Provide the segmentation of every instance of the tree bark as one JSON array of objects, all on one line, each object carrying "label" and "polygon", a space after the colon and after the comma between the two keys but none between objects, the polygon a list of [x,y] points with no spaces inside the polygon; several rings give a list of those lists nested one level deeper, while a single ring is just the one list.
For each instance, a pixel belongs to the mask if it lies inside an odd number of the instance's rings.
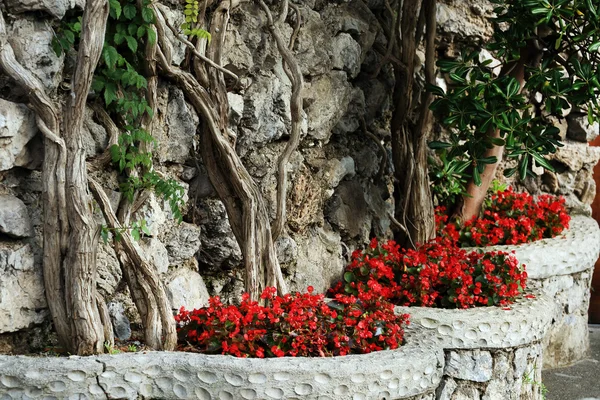
[{"label": "tree bark", "polygon": [[87,169],[82,132],[83,121],[87,96],[91,87],[94,71],[101,55],[109,10],[108,0],[87,0],[83,17],[81,36],[73,80],[72,91],[68,97],[65,113],[64,135],[67,147],[67,162],[69,167],[66,178],[67,190],[67,210],[70,228],[69,246],[64,263],[65,277],[65,298],[67,310],[72,325],[71,350],[78,354],[93,354],[102,352],[104,340],[104,331],[96,302],[96,282],[97,278],[96,257],[98,241],[93,215],[91,197],[88,192]]},{"label": "tree bark", "polygon": [[89,179],[90,188],[95,198],[98,203],[106,221],[110,228],[122,232],[120,244],[134,268],[135,275],[130,275],[128,279],[134,276],[137,281],[145,299],[146,318],[151,321],[156,320],[161,322],[150,324],[145,322],[145,328],[154,332],[146,332],[146,337],[151,340],[155,349],[173,351],[177,342],[175,323],[164,287],[155,270],[138,249],[128,231],[124,230],[110,204],[109,200],[104,191],[96,181]]},{"label": "tree bark", "polygon": [[37,116],[37,124],[44,137],[45,156],[43,161],[44,247],[43,252],[45,292],[48,304],[59,339],[62,345],[67,348],[71,331],[64,301],[64,286],[61,263],[63,254],[67,244],[67,238],[65,234],[68,228],[64,186],[65,180],[66,148],[63,140],[59,136],[60,125],[57,107],[46,94],[43,86],[39,79],[21,65],[16,59],[12,47],[8,44],[4,17],[0,11],[0,68],[20,86],[27,91],[31,105]]},{"label": "tree bark", "polygon": [[[416,49],[418,45],[419,14],[425,15],[426,31],[426,64],[425,71],[427,83],[434,83],[435,43],[436,24],[435,17],[435,0],[425,0],[411,1],[405,0],[402,4],[401,21],[400,26],[402,33],[399,46],[396,50],[401,65],[396,65],[394,69],[396,80],[393,97],[395,108],[391,122],[392,140],[392,147],[395,181],[394,197],[395,201],[395,219],[401,226],[394,237],[402,246],[414,248],[418,243],[423,243],[435,236],[434,213],[427,169],[427,145],[426,140],[430,130],[432,121],[429,106],[432,99],[429,93],[424,92],[420,100],[420,104],[414,104],[414,69]],[[412,114],[416,114],[416,122],[411,122]],[[400,2],[396,11],[400,15]],[[392,31],[392,35],[397,33]]]},{"label": "tree bark", "polygon": [[[103,327],[101,318],[105,316],[105,305],[99,304],[96,289],[96,262],[97,231],[93,222],[90,198],[87,192],[87,174],[81,132],[85,105],[93,74],[102,49],[109,9],[107,0],[87,0],[83,19],[81,40],[73,82],[73,88],[64,111],[64,134],[66,141],[60,136],[60,128],[58,106],[48,97],[42,84],[36,77],[17,62],[12,49],[6,40],[5,20],[0,12],[0,68],[28,93],[31,106],[37,115],[37,124],[45,139],[45,155],[43,165],[44,237],[44,279],[47,301],[60,342],[69,352],[83,355],[102,352],[104,340],[111,341],[111,329]],[[66,172],[67,162],[71,168]]]},{"label": "tree bark", "polygon": [[[177,83],[203,120],[200,151],[211,182],[226,208],[230,224],[244,256],[245,276],[245,288],[252,298],[258,300],[262,289],[267,286],[275,286],[281,294],[287,292],[271,235],[270,223],[262,195],[258,187],[244,166],[229,138],[233,136],[228,134],[228,105],[225,83],[222,71],[208,64],[194,67],[202,76],[197,77],[171,64],[159,45],[158,55],[159,64],[163,72]],[[223,0],[213,13],[210,25],[211,43],[206,49],[206,55],[214,64],[221,65],[221,54],[229,17],[229,10],[240,3],[236,0]],[[160,32],[166,32],[164,16],[158,20],[159,44],[164,42]],[[202,51],[204,46],[197,46],[195,51]],[[208,87],[202,86],[201,81],[207,81]],[[155,6],[155,12],[160,13],[159,9]],[[204,67],[208,69],[205,75]]]}]

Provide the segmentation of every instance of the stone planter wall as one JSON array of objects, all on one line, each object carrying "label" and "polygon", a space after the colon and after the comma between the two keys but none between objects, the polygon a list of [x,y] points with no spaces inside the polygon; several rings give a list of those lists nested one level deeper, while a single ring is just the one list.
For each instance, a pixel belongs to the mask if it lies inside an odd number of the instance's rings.
[{"label": "stone planter wall", "polygon": [[229,356],[212,356],[189,353],[163,352],[131,353],[93,357],[50,358],[15,356],[0,356],[0,399],[42,398],[145,399],[220,399],[227,400],[258,399],[353,399],[388,399],[433,400],[441,379],[444,360],[442,350],[432,345],[415,345],[409,344],[397,350],[341,357],[317,358],[242,359]]},{"label": "stone planter wall", "polygon": [[411,324],[407,330],[407,338],[434,342],[445,349],[445,365],[442,381],[436,392],[436,400],[474,399],[489,400],[541,400],[542,341],[557,310],[553,301],[546,296],[538,295],[535,299],[522,298],[508,308],[486,307],[463,310],[450,310],[415,307],[397,307],[397,313],[411,313]]},{"label": "stone planter wall", "polygon": [[600,230],[595,220],[584,216],[574,216],[568,230],[561,236],[516,246],[497,246],[492,249],[507,251],[514,251],[519,262],[525,264],[529,278],[528,287],[541,290],[559,305],[560,311],[543,341],[544,349],[544,368],[553,368],[570,365],[585,358],[589,351],[589,340],[587,327],[591,280],[594,266],[600,251]]}]

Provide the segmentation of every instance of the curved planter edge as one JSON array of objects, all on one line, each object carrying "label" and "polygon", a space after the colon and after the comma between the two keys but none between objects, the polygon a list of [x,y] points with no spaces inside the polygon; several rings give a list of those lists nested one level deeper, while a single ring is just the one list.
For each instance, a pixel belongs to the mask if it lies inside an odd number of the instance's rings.
[{"label": "curved planter edge", "polygon": [[436,393],[436,400],[455,399],[519,399],[542,400],[544,396],[540,385],[534,382],[541,382],[541,374],[543,359],[542,341],[557,311],[556,304],[547,296],[535,292],[535,298],[521,297],[509,307],[484,307],[468,309],[437,309],[418,307],[397,307],[395,312],[412,314],[411,324],[407,330],[407,338],[425,343],[435,343],[445,350],[445,363],[442,381]]},{"label": "curved planter edge", "polygon": [[558,314],[558,307],[552,299],[539,292],[532,292],[533,298],[521,296],[512,304],[505,307],[479,307],[467,309],[442,309],[436,308],[396,306],[394,312],[404,314],[411,314],[410,323],[406,330],[408,339],[413,339],[424,336],[445,349],[493,349],[517,347],[542,340],[546,334],[553,319]]},{"label": "curved planter edge", "polygon": [[529,279],[527,287],[542,291],[556,302],[560,310],[544,341],[544,368],[554,368],[567,366],[585,358],[589,353],[589,337],[587,327],[591,280],[595,264],[600,252],[600,229],[595,219],[585,216],[577,215],[572,217],[569,229],[557,237],[514,246],[498,246],[478,248],[480,250],[500,250],[509,252],[513,251],[520,264],[525,264]]},{"label": "curved planter edge", "polygon": [[58,398],[80,394],[100,398],[136,399],[141,396],[147,398],[250,399],[403,399],[433,392],[440,383],[444,363],[443,350],[433,345],[418,345],[409,343],[398,349],[367,354],[325,358],[292,358],[246,359],[229,356],[176,352],[153,352],[65,358],[14,356],[0,356],[0,394],[9,394],[12,398],[54,396]]}]

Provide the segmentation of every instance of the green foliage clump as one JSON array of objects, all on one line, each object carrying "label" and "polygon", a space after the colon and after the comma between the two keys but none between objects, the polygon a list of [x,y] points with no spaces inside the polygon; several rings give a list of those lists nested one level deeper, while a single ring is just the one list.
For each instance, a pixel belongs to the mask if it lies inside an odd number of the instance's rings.
[{"label": "green foliage clump", "polygon": [[[535,164],[549,170],[554,169],[544,156],[555,152],[557,147],[561,146],[558,127],[553,126],[549,116],[563,118],[570,109],[587,114],[590,125],[600,117],[597,98],[600,93],[600,73],[598,69],[600,42],[599,0],[489,0],[495,4],[493,23],[495,28],[494,38],[487,47],[500,60],[504,70],[498,77],[494,73],[491,59],[483,60],[479,51],[465,51],[458,59],[437,61],[440,70],[448,76],[451,83],[447,91],[434,85],[427,88],[438,98],[430,106],[445,129],[449,132],[449,141],[430,142],[430,147],[437,151],[442,161],[441,165],[433,166],[431,176],[434,186],[443,186],[435,193],[441,203],[448,202],[461,191],[467,178],[472,178],[475,184],[481,184],[481,175],[486,165],[498,162],[496,157],[485,157],[486,151],[493,146],[505,146],[507,158],[517,160],[517,166],[505,170],[506,177],[517,173],[521,179],[533,174],[532,168]],[[524,86],[510,74],[522,57],[531,58],[535,61],[525,66]],[[542,103],[536,107],[528,99],[537,94],[542,94]],[[487,133],[499,130],[500,137],[493,137]]]}]

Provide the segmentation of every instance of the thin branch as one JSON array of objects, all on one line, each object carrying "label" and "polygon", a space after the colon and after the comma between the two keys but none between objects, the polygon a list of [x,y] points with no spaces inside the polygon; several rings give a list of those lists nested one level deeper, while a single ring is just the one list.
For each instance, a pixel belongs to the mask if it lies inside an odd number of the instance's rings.
[{"label": "thin branch", "polygon": [[399,31],[400,15],[401,8],[402,2],[398,1],[397,9],[394,11],[390,5],[389,0],[385,0],[386,7],[392,15],[393,21],[392,29],[389,36],[388,41],[388,45],[385,53],[383,58],[378,64],[375,70],[372,75],[373,78],[377,76],[381,70],[382,67],[391,59],[393,51],[396,45],[396,42]]},{"label": "thin branch", "polygon": [[272,230],[273,240],[277,240],[284,230],[286,219],[287,168],[290,157],[299,145],[301,132],[302,93],[303,85],[303,77],[299,66],[293,54],[285,44],[279,31],[273,22],[273,17],[268,7],[263,0],[259,0],[260,5],[266,13],[268,27],[286,64],[289,68],[292,76],[291,114],[292,124],[290,139],[285,148],[278,161],[277,208],[275,220],[272,225]]},{"label": "thin branch", "polygon": [[289,0],[281,0],[281,10],[278,22],[280,24],[284,24],[289,12]]},{"label": "thin branch", "polygon": [[296,15],[296,21],[294,25],[293,32],[290,38],[289,46],[288,46],[290,50],[293,50],[294,45],[299,33],[302,18],[299,7],[292,3],[290,3],[290,6],[294,11]]},{"label": "thin branch", "polygon": [[110,164],[112,160],[112,156],[110,150],[111,147],[118,144],[118,139],[120,135],[120,131],[112,119],[108,114],[104,108],[96,104],[92,104],[91,107],[97,120],[107,132],[108,136],[108,143],[106,148],[101,155],[98,156],[88,162],[88,167],[95,171],[101,170]]},{"label": "thin branch", "polygon": [[108,226],[112,229],[121,232],[121,239],[120,243],[134,266],[138,275],[143,278],[148,285],[156,301],[162,324],[162,350],[174,350],[177,341],[177,337],[175,329],[175,324],[172,313],[163,284],[159,280],[156,272],[151,266],[135,245],[132,237],[128,230],[124,229],[118,220],[114,211],[106,194],[102,188],[93,178],[89,178],[89,187],[101,210]]},{"label": "thin branch", "polygon": [[375,142],[381,152],[382,158],[377,174],[377,179],[381,180],[386,169],[388,165],[388,156],[387,151],[383,144],[382,144],[380,139],[374,134],[367,129],[366,122],[364,116],[361,116],[360,120],[362,129],[365,134]]},{"label": "thin branch", "polygon": [[[190,42],[186,37],[178,32],[163,14],[164,20],[167,26],[179,41],[186,45],[190,49],[194,55],[212,67],[216,69],[229,76],[235,80],[234,86],[237,86],[239,82],[239,77],[234,73],[219,65],[201,53],[197,50],[195,45]],[[161,9],[157,7],[154,8],[157,9],[162,13]]]}]

